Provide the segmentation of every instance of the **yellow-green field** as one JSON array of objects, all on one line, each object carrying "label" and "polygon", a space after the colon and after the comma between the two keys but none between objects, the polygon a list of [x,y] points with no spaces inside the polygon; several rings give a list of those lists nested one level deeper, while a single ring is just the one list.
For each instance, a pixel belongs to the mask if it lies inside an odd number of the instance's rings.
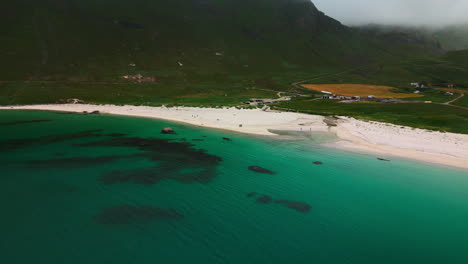
[{"label": "yellow-green field", "polygon": [[320,92],[324,91],[332,93],[337,95],[352,96],[357,96],[366,97],[370,95],[380,98],[401,98],[418,97],[422,97],[423,95],[416,94],[402,93],[396,93],[391,91],[394,87],[374,85],[358,84],[306,84],[302,87],[312,90]]}]

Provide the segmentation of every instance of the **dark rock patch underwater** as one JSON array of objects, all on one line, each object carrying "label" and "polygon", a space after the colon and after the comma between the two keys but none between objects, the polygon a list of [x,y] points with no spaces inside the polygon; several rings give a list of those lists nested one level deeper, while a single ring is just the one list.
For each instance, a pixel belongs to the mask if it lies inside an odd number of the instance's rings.
[{"label": "dark rock patch underwater", "polygon": [[269,174],[273,175],[276,174],[276,173],[270,170],[263,168],[259,166],[249,166],[248,169],[255,172],[265,174]]},{"label": "dark rock patch underwater", "polygon": [[100,213],[94,217],[95,221],[101,224],[110,225],[121,225],[132,224],[147,223],[152,221],[163,220],[174,220],[183,219],[185,216],[172,209],[163,209],[155,207],[147,206],[141,206],[123,205],[121,206],[111,207],[102,209]]},{"label": "dark rock patch underwater", "polygon": [[[116,133],[100,134],[104,131],[101,129],[97,129],[95,130],[89,130],[71,133],[44,136],[33,138],[27,138],[13,139],[0,141],[0,151],[12,151],[23,148],[33,146],[37,146],[58,143],[70,140],[89,138],[98,137],[123,137],[128,135],[121,133]],[[49,120],[40,120],[38,121],[45,122]],[[27,122],[32,122],[31,120]]]},{"label": "dark rock patch underwater", "polygon": [[[269,204],[274,203],[283,205],[288,208],[291,209],[295,210],[302,213],[306,213],[310,211],[312,207],[308,204],[303,202],[292,201],[288,200],[275,200],[271,197],[267,195],[262,195],[256,199],[256,202],[262,204]],[[248,199],[249,198],[253,198],[257,196],[259,194],[256,192],[252,192],[247,194]]]},{"label": "dark rock patch underwater", "polygon": [[0,123],[0,126],[8,126],[24,124],[35,123],[49,122],[53,120],[26,120],[24,121],[18,121],[8,122]]},{"label": "dark rock patch underwater", "polygon": [[80,168],[100,165],[110,163],[118,160],[139,157],[144,156],[140,154],[136,154],[134,155],[113,155],[109,156],[89,157],[80,157],[60,158],[56,158],[45,160],[35,160],[26,162],[27,167],[40,169],[61,168],[69,169],[76,168]]},{"label": "dark rock patch underwater", "polygon": [[275,203],[284,205],[291,209],[293,209],[299,212],[305,213],[310,211],[311,210],[311,206],[305,203],[301,202],[292,201],[284,200],[276,200]]},{"label": "dark rock patch underwater", "polygon": [[171,179],[186,183],[209,183],[216,175],[216,166],[223,160],[219,157],[206,153],[206,151],[201,149],[195,149],[193,144],[185,142],[174,142],[166,139],[148,138],[138,138],[140,137],[126,138],[122,137],[81,144],[78,146],[85,147],[100,147],[104,146],[113,147],[134,147],[144,152],[137,155],[146,158],[154,162],[155,166],[144,168],[118,170],[107,173],[100,178],[102,182],[106,184],[125,183],[133,183],[147,185],[155,184],[164,179]]},{"label": "dark rock patch underwater", "polygon": [[273,200],[270,196],[264,195],[260,197],[255,200],[259,203],[267,204],[272,202]]},{"label": "dark rock patch underwater", "polygon": [[[94,138],[100,138],[101,140],[73,145],[77,147],[120,147],[135,148],[141,152],[125,155],[115,155],[91,157],[87,156],[56,158],[41,160],[34,160],[25,162],[26,167],[42,169],[57,168],[66,168],[70,169],[97,166],[124,159],[148,159],[155,163],[148,167],[113,171],[106,173],[99,178],[104,184],[125,183],[133,183],[147,185],[155,184],[164,179],[171,179],[186,183],[209,183],[216,175],[216,167],[223,160],[219,157],[208,153],[202,149],[196,149],[194,144],[186,142],[178,142],[169,139],[126,137],[126,134],[116,133],[102,134],[103,130],[88,130],[74,133],[45,136],[34,138],[15,139],[0,141],[0,151],[13,151],[28,147],[37,147],[75,139]],[[59,157],[65,155],[60,153]]]},{"label": "dark rock patch underwater", "polygon": [[52,144],[70,140],[87,138],[96,137],[101,137],[102,135],[98,133],[104,130],[88,130],[79,132],[64,134],[44,136],[35,138],[30,138],[12,139],[8,140],[0,141],[0,151],[15,151],[15,150],[27,147],[38,146]]}]

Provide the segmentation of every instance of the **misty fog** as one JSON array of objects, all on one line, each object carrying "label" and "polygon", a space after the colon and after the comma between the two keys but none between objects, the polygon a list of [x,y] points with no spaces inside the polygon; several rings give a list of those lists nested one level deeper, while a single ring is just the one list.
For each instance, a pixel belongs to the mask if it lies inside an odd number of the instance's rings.
[{"label": "misty fog", "polygon": [[420,26],[422,25],[439,27],[456,24],[468,23],[468,0],[312,0],[317,7],[328,15],[348,25],[358,25],[374,23],[384,24]]}]

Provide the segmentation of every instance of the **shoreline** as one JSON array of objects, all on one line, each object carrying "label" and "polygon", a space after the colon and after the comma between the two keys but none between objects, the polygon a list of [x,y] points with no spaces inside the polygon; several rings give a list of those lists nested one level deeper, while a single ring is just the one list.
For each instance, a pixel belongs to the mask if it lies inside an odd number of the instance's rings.
[{"label": "shoreline", "polygon": [[445,133],[395,125],[393,124],[370,121],[362,121],[347,117],[340,117],[338,128],[334,130],[337,136],[340,140],[332,143],[324,144],[324,146],[352,152],[378,155],[382,158],[389,158],[393,157],[406,159],[436,165],[468,170],[468,135],[451,133]]},{"label": "shoreline", "polygon": [[324,121],[325,117],[321,116],[298,113],[274,111],[264,111],[260,109],[214,108],[178,107],[169,108],[161,107],[72,104],[51,104],[47,105],[1,106],[0,110],[38,110],[71,112],[98,111],[103,114],[107,114],[151,118],[184,123],[207,128],[222,129],[247,134],[267,136],[278,136],[269,130],[313,132],[332,132],[340,139],[336,142],[321,144],[328,147],[354,152],[384,155],[381,157],[398,157],[428,163],[464,169],[468,171],[468,135],[460,134],[436,132],[384,123],[369,121],[363,121],[347,117],[339,117],[336,126],[329,127]]}]

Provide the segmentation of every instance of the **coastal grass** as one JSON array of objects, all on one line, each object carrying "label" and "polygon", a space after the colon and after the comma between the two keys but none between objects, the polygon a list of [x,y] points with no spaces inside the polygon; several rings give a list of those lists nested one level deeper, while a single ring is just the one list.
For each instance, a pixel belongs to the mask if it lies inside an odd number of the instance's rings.
[{"label": "coastal grass", "polygon": [[121,82],[89,82],[85,83],[65,82],[10,82],[6,83],[0,83],[0,105],[44,104],[63,103],[66,99],[77,98],[91,104],[142,105],[158,106],[163,104],[212,107],[221,106],[235,106],[253,97],[266,98],[277,98],[277,92],[273,90],[262,89],[255,86],[247,87],[243,87],[238,83],[222,85],[210,84],[206,84],[202,86],[182,84],[178,85],[166,85],[162,83],[154,84],[125,83]]},{"label": "coastal grass", "polygon": [[370,102],[346,104],[337,102],[332,100],[312,100],[303,98],[294,100],[289,102],[282,102],[274,106],[278,109],[302,112],[305,113],[323,115],[337,115],[348,116],[360,119],[385,122],[400,125],[431,130],[468,134],[468,110],[447,105],[416,103],[395,103],[387,104]]},{"label": "coastal grass", "polygon": [[437,89],[426,89],[421,91],[421,97],[406,98],[403,100],[408,101],[419,101],[423,102],[424,101],[430,101],[436,103],[444,103],[457,98],[460,95],[457,93],[452,94],[454,95],[447,95],[445,91],[435,88]]},{"label": "coastal grass", "polygon": [[466,95],[462,98],[453,103],[452,104],[454,105],[468,108],[468,94],[464,94]]}]

